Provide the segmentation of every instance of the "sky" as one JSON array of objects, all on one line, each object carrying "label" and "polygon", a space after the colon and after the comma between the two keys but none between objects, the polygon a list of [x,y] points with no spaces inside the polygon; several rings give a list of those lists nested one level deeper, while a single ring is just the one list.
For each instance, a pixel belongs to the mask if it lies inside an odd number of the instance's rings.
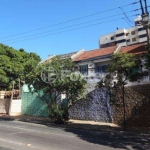
[{"label": "sky", "polygon": [[[124,20],[125,16],[119,6],[125,11],[127,15],[133,22],[136,14],[141,14],[141,10],[137,11],[129,12],[131,11],[140,8],[140,4],[138,3],[134,5],[127,5],[139,0],[125,0],[127,1],[119,0],[1,0],[0,3],[0,43],[2,43],[18,50],[21,48],[28,52],[35,52],[44,60],[50,55],[64,54],[81,50],[81,49],[90,50],[98,49],[99,47],[98,41],[100,36],[114,32],[118,26],[118,28],[129,28],[134,25],[134,23],[130,24]],[[149,6],[150,4],[147,0]]]}]

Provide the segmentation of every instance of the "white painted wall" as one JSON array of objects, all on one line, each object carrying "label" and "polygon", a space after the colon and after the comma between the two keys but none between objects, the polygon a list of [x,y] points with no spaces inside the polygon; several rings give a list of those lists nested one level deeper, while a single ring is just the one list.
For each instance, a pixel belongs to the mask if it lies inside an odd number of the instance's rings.
[{"label": "white painted wall", "polygon": [[22,100],[20,99],[16,99],[18,100],[12,100],[11,102],[9,115],[12,116],[22,115],[21,114],[21,108]]}]

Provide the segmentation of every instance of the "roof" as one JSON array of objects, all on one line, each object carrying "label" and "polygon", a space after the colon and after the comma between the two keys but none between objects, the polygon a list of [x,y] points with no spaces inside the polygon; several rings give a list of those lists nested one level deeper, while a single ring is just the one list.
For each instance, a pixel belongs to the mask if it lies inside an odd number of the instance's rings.
[{"label": "roof", "polygon": [[78,52],[74,52],[70,53],[58,55],[63,59],[70,58],[72,58],[70,57]]},{"label": "roof", "polygon": [[146,44],[142,43],[144,44],[129,45],[131,46],[122,47],[120,51],[121,52],[127,53],[138,54],[142,54],[147,53],[146,47],[145,49]]},{"label": "roof", "polygon": [[111,46],[113,47],[102,48],[94,50],[86,51],[84,52],[75,59],[74,61],[87,60],[88,59],[97,57],[106,55],[113,54],[113,53],[117,48],[119,46]]}]

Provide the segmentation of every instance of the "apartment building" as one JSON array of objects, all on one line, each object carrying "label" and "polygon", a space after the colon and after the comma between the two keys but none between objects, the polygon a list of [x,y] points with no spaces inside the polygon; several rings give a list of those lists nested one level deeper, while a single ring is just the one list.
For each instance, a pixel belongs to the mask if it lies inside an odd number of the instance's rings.
[{"label": "apartment building", "polygon": [[127,29],[121,29],[117,28],[115,32],[101,36],[99,40],[99,46],[100,48],[104,48],[106,47],[118,45],[122,46],[126,46],[140,43],[144,43],[148,40],[147,39],[146,31],[143,26],[138,23],[141,21],[141,17],[139,17],[134,20],[135,24],[135,26],[131,28]]}]

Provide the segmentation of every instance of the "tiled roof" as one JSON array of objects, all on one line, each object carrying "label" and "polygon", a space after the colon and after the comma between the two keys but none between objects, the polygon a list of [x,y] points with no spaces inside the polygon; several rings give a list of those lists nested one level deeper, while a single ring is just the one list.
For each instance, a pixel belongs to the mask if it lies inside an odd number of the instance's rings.
[{"label": "tiled roof", "polygon": [[102,48],[94,50],[86,51],[77,57],[74,61],[87,60],[88,59],[97,57],[111,54],[115,51],[118,46],[111,46],[113,47]]},{"label": "tiled roof", "polygon": [[136,54],[140,54],[147,53],[147,50],[145,48],[146,44],[135,44],[137,45],[132,45],[124,47],[121,48],[120,52],[129,53]]}]

